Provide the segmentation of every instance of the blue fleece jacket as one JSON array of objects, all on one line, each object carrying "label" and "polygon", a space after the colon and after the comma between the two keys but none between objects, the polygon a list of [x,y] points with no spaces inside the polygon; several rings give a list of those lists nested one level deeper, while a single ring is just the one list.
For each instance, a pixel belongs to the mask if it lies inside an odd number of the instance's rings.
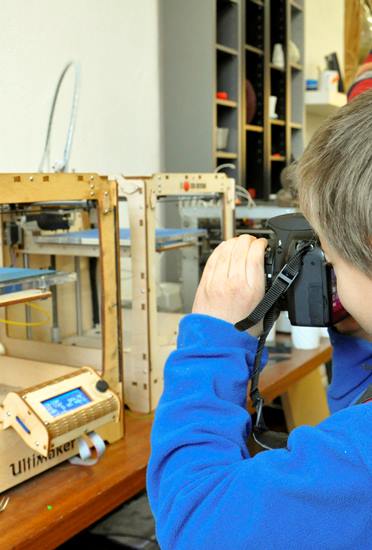
[{"label": "blue fleece jacket", "polygon": [[207,316],[192,314],[181,321],[177,350],[171,354],[166,364],[164,392],[156,413],[152,434],[152,452],[148,470],[148,493],[157,528],[157,536],[162,550],[318,549],[372,549],[372,403],[350,406],[372,381],[372,343],[332,333],[334,349],[333,379],[329,394],[331,408],[335,413],[316,427],[302,426],[292,431],[288,441],[288,448],[264,452],[250,458],[246,445],[246,439],[251,428],[251,420],[246,408],[247,386],[252,367],[257,341],[247,333],[239,333],[231,324]]}]

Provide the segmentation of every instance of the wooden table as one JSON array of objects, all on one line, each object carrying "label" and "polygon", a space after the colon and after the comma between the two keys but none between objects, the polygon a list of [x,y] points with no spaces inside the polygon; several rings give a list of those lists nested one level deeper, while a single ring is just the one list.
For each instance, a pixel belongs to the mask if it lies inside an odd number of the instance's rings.
[{"label": "wooden table", "polygon": [[[82,467],[64,463],[6,492],[11,497],[7,508],[0,516],[1,533],[0,538],[0,546],[2,550],[15,549],[32,549],[41,548],[45,550],[54,548],[101,518],[140,491],[144,489],[146,468],[150,450],[149,438],[152,422],[151,418],[141,417],[130,413],[126,417],[126,439],[109,446],[103,460],[93,467]],[[261,384],[262,393],[268,401],[279,395],[287,395],[313,373],[318,371],[317,367],[331,358],[331,349],[326,339],[317,350],[305,351],[293,350],[290,359],[266,368],[262,375]],[[293,409],[293,395],[288,400]]]},{"label": "wooden table", "polygon": [[304,424],[316,425],[329,415],[328,405],[319,366],[331,360],[332,350],[328,339],[322,338],[319,348],[315,350],[304,350],[292,349],[290,359],[271,365],[266,366],[260,379],[260,389],[265,402],[269,402],[281,395],[288,429]]}]

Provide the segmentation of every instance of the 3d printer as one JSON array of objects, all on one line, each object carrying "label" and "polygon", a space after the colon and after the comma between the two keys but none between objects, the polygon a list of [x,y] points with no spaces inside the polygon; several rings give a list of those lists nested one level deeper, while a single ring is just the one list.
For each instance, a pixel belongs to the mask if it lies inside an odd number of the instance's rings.
[{"label": "3d printer", "polygon": [[[200,243],[206,236],[206,229],[187,226],[177,211],[194,200],[203,205],[206,212],[212,205],[218,212],[218,216],[221,221],[221,234],[224,240],[233,236],[234,201],[234,181],[222,173],[163,173],[145,177],[129,177],[117,176],[119,202],[121,207],[119,240],[120,254],[117,258],[117,269],[124,281],[126,289],[121,295],[121,305],[125,366],[124,389],[126,405],[133,410],[145,413],[154,410],[161,394],[163,385],[163,369],[166,358],[175,347],[176,334],[179,320],[188,310],[199,280],[199,255]],[[77,301],[75,326],[77,331],[71,333],[63,329],[64,313],[60,306],[53,309],[53,339],[64,341],[71,350],[84,349],[90,365],[98,368],[101,355],[101,334],[102,324],[97,308],[99,301],[96,290],[96,269],[101,263],[97,223],[90,214],[90,225],[79,222],[79,214],[75,212],[74,219],[68,218],[62,210],[57,218],[46,217],[51,213],[45,212],[42,219],[30,215],[16,222],[22,228],[23,242],[21,251],[23,258],[38,257],[39,261],[50,262],[51,257],[58,266],[69,265],[76,273],[76,292],[73,299]],[[171,258],[174,265],[174,254],[178,254],[182,306],[176,310],[158,308],[157,294],[159,290],[157,264],[161,255]],[[166,213],[173,212],[173,216],[169,223],[161,223],[161,210],[166,205]],[[123,209],[127,210],[127,220],[123,219]]]},{"label": "3d printer", "polygon": [[[117,185],[115,181],[95,174],[0,174],[1,257],[0,280],[0,307],[2,311],[0,326],[0,340],[5,352],[0,358],[0,492],[5,490],[79,453],[80,449],[90,447],[89,433],[96,432],[105,441],[112,442],[123,437],[122,376],[122,359],[119,270],[118,265]],[[73,316],[73,309],[80,292],[85,292],[84,287],[77,288],[74,264],[67,257],[39,256],[25,252],[25,226],[37,222],[40,233],[52,232],[64,224],[65,231],[73,222],[82,229],[96,225],[99,237],[96,248],[100,257],[99,272],[101,292],[100,309],[102,333],[102,343],[99,363],[92,364],[89,349],[77,346],[67,345],[64,336],[76,333],[80,310]],[[78,322],[90,324],[90,315]],[[48,318],[54,319],[51,331]]]}]

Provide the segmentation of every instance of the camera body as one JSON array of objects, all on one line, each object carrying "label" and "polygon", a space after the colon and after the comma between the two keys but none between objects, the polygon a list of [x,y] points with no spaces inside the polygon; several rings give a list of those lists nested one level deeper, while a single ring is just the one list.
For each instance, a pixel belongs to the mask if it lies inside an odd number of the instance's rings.
[{"label": "camera body", "polygon": [[299,273],[284,295],[280,298],[277,304],[278,308],[283,311],[288,311],[290,321],[292,325],[320,327],[331,326],[345,318],[347,314],[338,298],[336,286],[336,278],[332,267],[327,261],[312,228],[301,213],[295,213],[275,217],[270,219],[267,224],[274,234],[270,240],[265,256],[265,266],[266,286],[268,290],[279,273],[301,245],[307,242],[309,247],[302,257],[302,266]]}]

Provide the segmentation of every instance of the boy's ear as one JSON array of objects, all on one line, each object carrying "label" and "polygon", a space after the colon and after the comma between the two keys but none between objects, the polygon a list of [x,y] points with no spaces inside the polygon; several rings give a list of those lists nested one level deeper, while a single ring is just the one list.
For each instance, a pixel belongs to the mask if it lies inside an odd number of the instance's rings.
[{"label": "boy's ear", "polygon": [[372,61],[365,63],[358,68],[355,75],[355,78],[359,77],[359,76],[368,71],[372,71]]}]

